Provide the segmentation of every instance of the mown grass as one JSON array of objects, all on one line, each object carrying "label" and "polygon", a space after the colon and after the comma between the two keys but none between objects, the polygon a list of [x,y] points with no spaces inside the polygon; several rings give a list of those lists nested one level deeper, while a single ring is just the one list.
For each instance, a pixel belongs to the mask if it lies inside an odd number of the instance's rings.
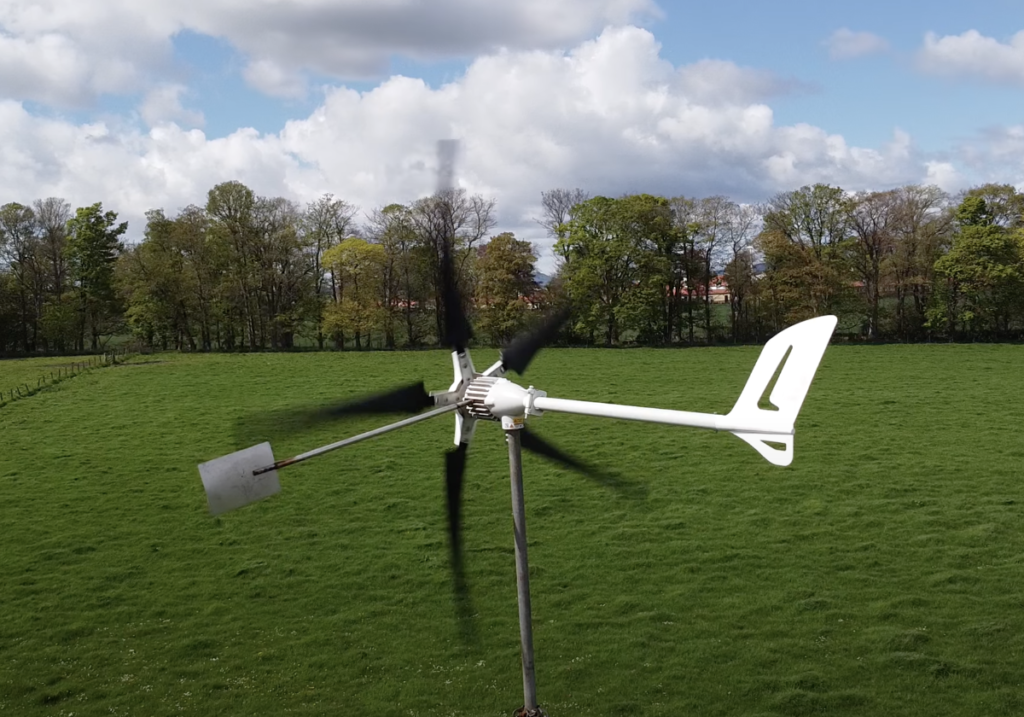
[{"label": "mown grass", "polygon": [[[17,715],[310,714],[413,715],[508,715],[522,700],[506,448],[495,424],[480,425],[470,456],[465,507],[467,566],[474,604],[473,641],[463,640],[452,603],[445,537],[441,454],[451,441],[451,418],[428,422],[282,471],[283,494],[219,519],[209,517],[195,464],[238,448],[238,421],[251,414],[370,391],[423,377],[432,389],[450,383],[450,360],[442,352],[155,357],[148,362],[95,371],[0,409],[0,711]],[[980,346],[830,347],[798,422],[794,466],[776,469],[731,435],[549,413],[532,425],[545,438],[644,487],[646,492],[600,486],[528,455],[524,459],[539,698],[551,715],[1020,714],[1024,706],[1020,672],[1024,650],[1024,551],[1020,370],[1024,347]],[[723,412],[731,407],[758,353],[755,348],[677,350],[547,350],[526,377],[554,396]],[[363,420],[274,439],[275,454],[282,458],[379,423]],[[479,351],[476,364],[486,365],[495,352]]]}]

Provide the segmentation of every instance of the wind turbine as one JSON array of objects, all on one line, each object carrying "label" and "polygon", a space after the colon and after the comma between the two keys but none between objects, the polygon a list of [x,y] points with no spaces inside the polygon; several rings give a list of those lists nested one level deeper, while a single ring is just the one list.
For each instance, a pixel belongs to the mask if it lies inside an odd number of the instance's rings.
[{"label": "wind turbine", "polygon": [[[500,360],[478,373],[467,348],[472,335],[457,285],[451,246],[444,244],[439,268],[445,311],[445,344],[452,348],[453,381],[447,390],[428,393],[422,381],[308,414],[319,420],[361,414],[413,413],[417,415],[276,462],[268,441],[198,465],[211,513],[218,514],[250,504],[281,491],[278,470],[351,445],[443,415],[455,413],[454,448],[446,453],[446,500],[452,568],[457,594],[464,593],[460,513],[467,452],[479,421],[500,422],[508,445],[520,627],[524,705],[516,714],[526,717],[544,715],[537,703],[533,648],[525,511],[521,455],[523,448],[579,471],[588,467],[526,429],[527,422],[549,411],[726,431],[744,440],[773,465],[786,466],[792,462],[795,421],[837,322],[834,316],[817,317],[785,329],[767,342],[731,412],[721,415],[551,397],[529,384],[526,388],[506,378],[510,372],[523,375],[538,350],[555,338],[567,315],[563,310],[549,317],[536,330],[520,336],[501,352]],[[451,166],[456,146],[439,142],[441,190],[450,189]],[[759,404],[767,389],[772,408],[761,408]]]}]

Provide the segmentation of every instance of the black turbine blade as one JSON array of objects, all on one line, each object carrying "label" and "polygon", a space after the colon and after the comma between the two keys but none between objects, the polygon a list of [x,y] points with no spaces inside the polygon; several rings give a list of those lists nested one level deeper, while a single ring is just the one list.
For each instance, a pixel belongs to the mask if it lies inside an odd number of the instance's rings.
[{"label": "black turbine blade", "polygon": [[501,356],[502,364],[506,371],[514,371],[522,375],[531,361],[538,351],[557,337],[559,331],[570,315],[568,308],[563,308],[546,318],[538,327],[515,338],[507,348],[502,351]]},{"label": "black turbine blade", "polygon": [[602,471],[568,454],[525,428],[520,430],[521,446],[529,451],[575,471],[588,478],[607,487],[615,489],[628,497],[642,498],[646,497],[646,490],[644,486],[625,481],[615,476]]},{"label": "black turbine blade", "polygon": [[382,393],[331,406],[288,408],[244,416],[236,422],[236,441],[241,445],[270,440],[274,437],[308,431],[322,424],[361,414],[417,413],[423,409],[434,405],[433,400],[426,391],[423,383],[419,382]]},{"label": "black turbine blade", "polygon": [[449,536],[455,605],[460,631],[464,640],[471,642],[476,639],[471,620],[473,609],[464,572],[461,527],[461,511],[463,482],[468,444],[460,443],[458,447],[446,453],[446,498]]},{"label": "black turbine blade", "polygon": [[458,576],[462,571],[461,520],[461,503],[464,472],[468,445],[461,442],[458,447],[446,453],[446,498],[449,539],[452,558],[453,572]]},{"label": "black turbine blade", "polygon": [[458,289],[454,261],[453,250],[446,238],[443,245],[440,270],[442,295],[445,314],[445,332],[444,343],[460,353],[465,350],[472,335],[472,331],[464,311],[461,294]]},{"label": "black turbine blade", "polygon": [[593,472],[591,467],[544,440],[537,435],[524,428],[520,430],[522,448],[574,470],[586,474]]},{"label": "black turbine blade", "polygon": [[336,406],[321,409],[318,414],[326,418],[365,414],[410,413],[416,413],[435,404],[425,388],[422,381],[385,392],[365,397]]}]

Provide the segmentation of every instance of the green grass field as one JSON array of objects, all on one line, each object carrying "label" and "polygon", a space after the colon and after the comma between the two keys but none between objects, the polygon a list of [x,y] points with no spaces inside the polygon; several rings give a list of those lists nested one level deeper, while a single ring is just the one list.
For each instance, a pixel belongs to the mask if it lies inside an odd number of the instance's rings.
[{"label": "green grass field", "polygon": [[[389,387],[423,377],[430,388],[446,388],[451,379],[447,353],[149,356],[144,362],[93,371],[0,409],[0,713],[16,715],[509,715],[522,701],[507,452],[497,424],[480,424],[469,457],[464,515],[475,640],[464,640],[453,606],[447,565],[442,452],[450,446],[453,420],[442,417],[281,471],[282,495],[219,518],[209,517],[196,464],[259,440],[245,416]],[[1024,505],[1021,374],[1024,346],[830,347],[797,423],[795,462],[788,468],[774,468],[733,435],[549,413],[531,425],[538,434],[644,488],[617,491],[527,455],[524,459],[539,702],[552,715],[1020,715],[1024,709]],[[717,412],[731,408],[758,354],[754,347],[675,350],[551,350],[540,354],[526,378],[553,396]],[[271,436],[279,459],[384,422],[362,419],[301,435]],[[485,367],[497,352],[478,351],[475,363]]]},{"label": "green grass field", "polygon": [[[101,365],[106,359],[102,356],[86,356],[68,357],[40,357],[24,359],[0,359],[0,406],[33,394],[40,388],[57,382],[69,375],[74,375]],[[11,390],[15,390],[12,397]]]}]

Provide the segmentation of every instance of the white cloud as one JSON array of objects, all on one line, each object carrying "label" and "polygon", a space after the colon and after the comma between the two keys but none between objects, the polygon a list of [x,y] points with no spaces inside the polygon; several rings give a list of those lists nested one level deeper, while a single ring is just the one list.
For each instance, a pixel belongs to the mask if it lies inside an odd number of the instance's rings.
[{"label": "white cloud", "polygon": [[501,49],[558,48],[577,42],[604,27],[660,14],[654,0],[522,0],[514,3],[485,0],[374,0],[307,0],[285,3],[274,0],[179,0],[155,3],[132,0],[5,0],[0,15],[0,97],[66,106],[83,105],[103,93],[132,93],[141,90],[147,81],[175,81],[170,41],[175,34],[186,30],[226,40],[248,59],[247,79],[256,87],[272,94],[294,96],[299,92],[298,74],[311,71],[342,79],[378,77],[386,72],[391,56],[400,55],[417,59],[468,57]]},{"label": "white cloud", "polygon": [[184,108],[181,104],[181,96],[188,91],[184,85],[176,84],[166,84],[158,86],[147,93],[139,109],[142,119],[151,127],[162,123],[175,122],[188,127],[201,127],[204,123],[204,117],[202,112]]},{"label": "white cloud", "polygon": [[1015,126],[989,127],[980,132],[975,138],[961,144],[956,151],[956,157],[961,165],[970,169],[981,181],[988,182],[1017,184],[1024,181],[1024,124]]},{"label": "white cloud", "polygon": [[[809,125],[778,126],[764,98],[779,90],[778,79],[722,61],[677,68],[660,56],[658,44],[649,32],[633,27],[609,29],[567,53],[551,51],[503,51],[476,59],[458,80],[434,90],[420,80],[395,76],[364,94],[343,87],[326,90],[323,103],[308,117],[288,122],[281,133],[262,135],[249,128],[212,141],[201,131],[162,121],[147,131],[105,123],[82,125],[31,116],[18,101],[0,101],[0,133],[9,156],[0,166],[0,201],[30,201],[36,197],[63,196],[77,206],[101,200],[131,222],[130,235],[141,236],[143,212],[157,206],[173,212],[190,203],[204,203],[207,191],[217,183],[238,178],[262,195],[281,195],[304,202],[329,191],[367,210],[392,201],[409,202],[434,190],[435,140],[452,136],[462,140],[457,182],[469,191],[497,198],[501,226],[534,241],[543,238],[535,222],[541,190],[571,186],[609,195],[645,191],[668,196],[726,194],[740,201],[757,201],[773,193],[820,181],[852,189],[879,189],[922,180],[943,170],[928,164],[905,133],[897,131],[889,144],[876,148],[851,147],[843,137]],[[693,81],[699,70],[732,78],[736,87],[715,96],[712,85]]]},{"label": "white cloud", "polygon": [[918,53],[917,60],[919,68],[926,72],[953,77],[973,77],[996,83],[1024,86],[1024,31],[1017,32],[1006,44],[982,35],[974,29],[958,35],[940,37],[930,32],[925,35],[923,48]]},{"label": "white cloud", "polygon": [[944,191],[952,193],[965,187],[968,183],[952,163],[943,161],[928,161],[926,164],[927,172],[922,184],[937,186]]},{"label": "white cloud", "polygon": [[243,76],[247,83],[251,86],[267,95],[287,99],[301,98],[305,96],[307,88],[305,79],[301,73],[287,70],[272,60],[263,59],[250,62],[243,72]]},{"label": "white cloud", "polygon": [[1001,156],[1014,163],[1024,166],[1024,124],[1009,127],[989,129],[985,134],[994,156]]},{"label": "white cloud", "polygon": [[830,58],[834,60],[845,60],[884,52],[889,49],[889,44],[884,38],[869,32],[856,32],[846,28],[841,28],[833,33],[823,44],[827,46]]},{"label": "white cloud", "polygon": [[122,92],[138,89],[141,85],[141,78],[132,63],[122,58],[91,54],[79,44],[61,34],[47,33],[33,37],[13,37],[0,34],[0,95],[59,105],[81,105],[97,94],[108,92]]}]

